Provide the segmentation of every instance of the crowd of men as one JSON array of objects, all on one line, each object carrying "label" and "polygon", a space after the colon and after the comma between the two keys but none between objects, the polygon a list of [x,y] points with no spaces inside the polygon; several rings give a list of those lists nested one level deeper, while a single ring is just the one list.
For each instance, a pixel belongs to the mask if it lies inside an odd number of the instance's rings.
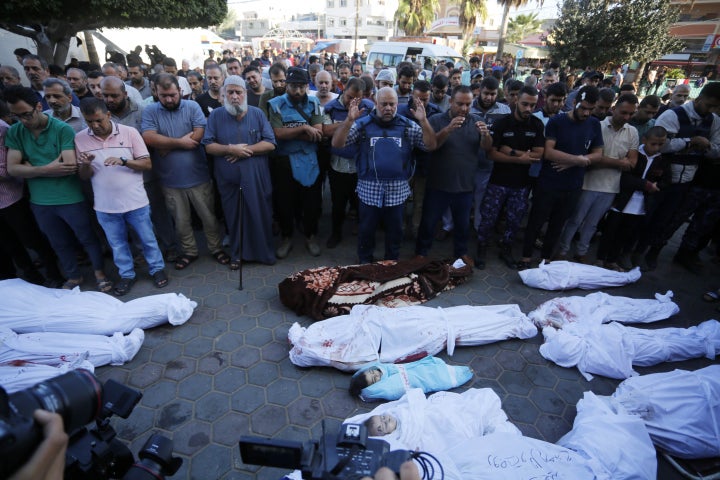
[{"label": "crowd of men", "polygon": [[[43,58],[24,52],[17,57],[31,87],[22,87],[18,70],[11,66],[0,66],[0,213],[2,273],[5,278],[15,272],[32,281],[70,289],[83,283],[81,262],[91,263],[98,290],[124,296],[134,286],[137,266],[145,266],[158,289],[168,284],[165,261],[182,271],[200,257],[194,231],[201,227],[210,255],[219,263],[238,270],[244,260],[271,265],[291,254],[297,229],[310,255],[321,256],[321,236],[330,250],[356,233],[359,262],[400,258],[403,239],[415,239],[415,250],[404,255],[429,256],[434,242],[452,235],[454,257],[482,269],[497,236],[497,254],[510,269],[526,269],[541,260],[572,259],[617,270],[656,268],[659,252],[685,220],[691,219],[674,260],[696,273],[703,267],[697,253],[718,235],[720,212],[720,82],[707,83],[695,100],[684,85],[676,87],[667,106],[654,94],[639,100],[632,85],[623,83],[620,69],[607,78],[601,73],[587,68],[574,88],[567,88],[568,74],[553,62],[520,82],[503,66],[481,68],[478,57],[470,58],[470,85],[462,85],[463,64],[440,63],[431,71],[409,60],[389,69],[379,63],[367,72],[359,56],[338,62],[306,55],[297,66],[266,51],[257,59],[227,55],[219,62],[209,57],[201,70],[164,56],[152,68],[136,59],[84,69],[72,64],[54,75]],[[330,185],[331,232],[318,230],[326,182]],[[119,279],[113,283],[104,268],[103,249],[111,252]],[[513,247],[524,221],[527,225],[519,258],[514,255]],[[590,244],[600,228],[602,233],[596,259],[589,258]],[[376,233],[384,231],[384,254],[376,256]],[[471,235],[476,235],[476,252],[470,253]],[[28,247],[38,255],[34,262],[28,254]]]}]

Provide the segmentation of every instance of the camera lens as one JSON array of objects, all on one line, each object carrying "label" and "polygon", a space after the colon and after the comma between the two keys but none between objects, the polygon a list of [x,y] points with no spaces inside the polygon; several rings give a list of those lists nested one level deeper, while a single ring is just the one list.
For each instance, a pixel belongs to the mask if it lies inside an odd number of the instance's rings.
[{"label": "camera lens", "polygon": [[11,404],[23,415],[31,417],[35,409],[42,409],[60,414],[63,418],[65,431],[70,433],[76,429],[82,427],[96,418],[100,411],[102,404],[102,386],[94,375],[88,370],[78,369],[38,384],[34,386],[10,395],[9,399]]}]

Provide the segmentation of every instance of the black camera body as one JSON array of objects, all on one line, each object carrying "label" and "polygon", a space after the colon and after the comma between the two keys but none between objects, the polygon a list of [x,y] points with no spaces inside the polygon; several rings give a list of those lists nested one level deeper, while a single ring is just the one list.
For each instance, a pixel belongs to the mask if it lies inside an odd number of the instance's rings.
[{"label": "black camera body", "polygon": [[[43,430],[34,422],[33,413],[37,408],[57,413],[63,418],[64,428],[69,435],[69,443],[66,454],[65,477],[75,479],[98,479],[113,478],[142,479],[146,478],[161,479],[176,472],[182,463],[181,458],[172,458],[172,441],[159,435],[152,435],[139,454],[140,462],[134,464],[134,457],[128,448],[116,438],[116,432],[110,424],[110,419],[114,414],[126,419],[142,397],[142,393],[125,386],[113,380],[109,380],[103,385],[90,371],[78,369],[9,395],[0,386],[0,456],[3,460],[0,464],[0,478],[7,478],[29,459],[43,439]],[[91,429],[84,426],[94,421],[95,425]]]},{"label": "black camera body", "polygon": [[304,443],[286,440],[277,440],[251,436],[241,436],[239,443],[241,458],[244,463],[258,465],[301,470],[303,479],[315,480],[328,479],[355,479],[367,476],[372,477],[379,467],[385,466],[398,473],[403,462],[411,458],[411,452],[402,450],[390,452],[389,443],[383,440],[368,438],[367,428],[360,424],[342,424],[337,434],[324,433],[320,441],[314,440]]}]

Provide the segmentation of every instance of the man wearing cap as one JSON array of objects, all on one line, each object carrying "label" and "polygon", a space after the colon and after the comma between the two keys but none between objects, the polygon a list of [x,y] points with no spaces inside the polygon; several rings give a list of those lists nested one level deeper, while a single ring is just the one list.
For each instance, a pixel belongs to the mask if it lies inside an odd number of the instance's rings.
[{"label": "man wearing cap", "polygon": [[581,85],[576,89],[570,92],[567,97],[565,105],[563,109],[564,112],[570,111],[573,109],[576,103],[575,98],[579,90],[584,86],[590,86],[597,87],[603,78],[603,74],[596,71],[587,71],[582,74],[581,80]]},{"label": "man wearing cap", "polygon": [[318,220],[321,203],[321,186],[317,153],[318,144],[322,139],[322,112],[319,100],[315,97],[307,95],[309,77],[306,71],[297,67],[288,68],[285,94],[269,101],[269,119],[277,141],[277,156],[275,160],[278,218],[281,230],[282,241],[276,252],[278,258],[286,258],[292,247],[292,237],[295,212],[298,208],[302,211],[303,232],[306,238],[306,247],[312,256],[320,256],[320,249],[316,237],[318,230]]},{"label": "man wearing cap", "polygon": [[393,88],[395,84],[395,76],[393,72],[387,69],[383,69],[378,72],[375,78],[375,82],[376,90],[385,87],[389,87]]},{"label": "man wearing cap", "polygon": [[[263,110],[247,105],[246,86],[241,77],[233,75],[224,81],[224,106],[214,110],[210,115],[202,142],[208,154],[215,156],[214,166],[215,174],[230,237],[231,269],[239,269],[240,260],[274,264],[276,259],[272,244],[272,188],[267,154],[275,148],[275,136]],[[239,188],[242,188],[243,206],[242,212],[238,212]],[[239,235],[239,221],[242,222],[242,242]]]},{"label": "man wearing cap", "polygon": [[358,255],[361,263],[368,263],[374,260],[375,235],[377,226],[382,218],[385,226],[385,259],[398,260],[402,233],[402,222],[404,203],[410,194],[409,180],[414,170],[412,151],[415,147],[427,151],[435,149],[436,144],[435,133],[427,120],[423,104],[418,102],[414,113],[419,125],[397,114],[397,94],[391,87],[383,87],[377,93],[377,107],[371,114],[360,119],[360,99],[354,99],[350,104],[347,118],[336,130],[332,139],[332,147],[339,148],[358,143],[359,153],[357,158],[359,209]]}]

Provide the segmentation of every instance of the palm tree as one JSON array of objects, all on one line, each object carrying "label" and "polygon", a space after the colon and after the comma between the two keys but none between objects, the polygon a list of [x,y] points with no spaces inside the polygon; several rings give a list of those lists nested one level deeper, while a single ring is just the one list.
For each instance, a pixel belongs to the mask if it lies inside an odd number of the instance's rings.
[{"label": "palm tree", "polygon": [[460,4],[459,23],[463,36],[466,40],[471,37],[476,25],[476,20],[479,15],[484,20],[487,16],[487,6],[485,0],[461,0]]},{"label": "palm tree", "polygon": [[[510,8],[518,8],[523,6],[528,3],[529,0],[498,0],[498,3],[504,6],[500,32],[500,36],[497,49],[496,60],[501,60],[503,52],[508,25],[508,17]],[[544,0],[538,0],[538,1],[541,6]]]},{"label": "palm tree", "polygon": [[542,21],[538,19],[536,13],[530,14],[521,14],[510,20],[508,23],[507,33],[505,38],[508,42],[515,43],[519,42],[528,36],[542,31]]},{"label": "palm tree", "polygon": [[425,30],[435,18],[435,11],[439,8],[438,4],[438,0],[400,0],[398,7],[395,14],[395,19],[398,27],[404,31],[406,36],[421,36]]}]

